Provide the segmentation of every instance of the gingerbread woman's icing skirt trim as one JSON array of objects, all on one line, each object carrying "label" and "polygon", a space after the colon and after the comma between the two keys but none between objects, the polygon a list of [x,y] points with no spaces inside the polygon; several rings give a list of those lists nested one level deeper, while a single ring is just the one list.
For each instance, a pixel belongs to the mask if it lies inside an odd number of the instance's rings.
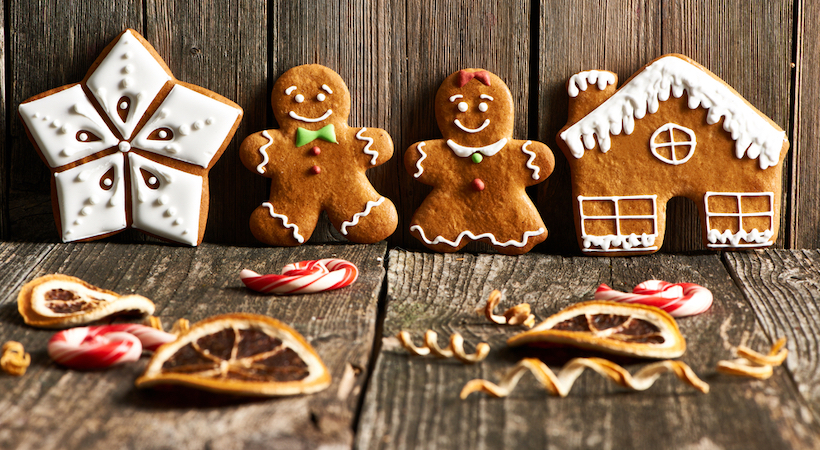
[{"label": "gingerbread woman's icing skirt trim", "polygon": [[490,145],[479,147],[469,147],[458,144],[451,139],[447,140],[446,143],[455,154],[460,157],[468,157],[477,152],[479,152],[486,156],[493,156],[506,146],[508,139],[503,137],[502,139]]},{"label": "gingerbread woman's icing skirt trim", "polygon": [[421,155],[421,157],[416,163],[417,172],[413,175],[416,179],[424,173],[424,169],[421,165],[422,161],[427,158],[428,155],[421,148],[427,144],[425,142],[421,142],[417,145],[417,149]]},{"label": "gingerbread woman's icing skirt trim", "polygon": [[328,118],[333,113],[332,109],[328,109],[323,115],[317,118],[311,118],[303,117],[299,115],[292,111],[289,111],[289,116],[294,119],[297,120],[309,123],[321,122]]},{"label": "gingerbread woman's icing skirt trim", "polygon": [[351,221],[346,221],[341,224],[340,230],[343,235],[348,235],[347,227],[352,226],[356,226],[358,223],[360,218],[369,215],[373,207],[379,206],[385,201],[385,197],[381,197],[375,201],[368,201],[364,211],[359,213],[355,213]]},{"label": "gingerbread woman's icing skirt trim", "polygon": [[[777,165],[785,136],[785,132],[776,128],[727,86],[703,70],[677,56],[667,56],[659,59],[647,66],[598,107],[560,134],[575,158],[581,158],[586,150],[594,149],[596,138],[601,152],[607,152],[611,146],[611,135],[618,135],[623,131],[627,136],[634,131],[635,121],[658,111],[660,102],[666,101],[672,96],[679,99],[685,91],[688,95],[688,108],[694,109],[700,106],[708,110],[707,123],[711,125],[716,124],[723,118],[723,129],[730,133],[735,142],[735,153],[738,158],[746,156],[752,159],[758,159],[761,170]],[[570,95],[575,91],[570,83]]]},{"label": "gingerbread woman's icing skirt trim", "polygon": [[269,140],[268,142],[259,148],[257,152],[261,153],[263,159],[261,163],[257,167],[257,172],[261,174],[265,174],[265,167],[268,163],[269,159],[268,155],[266,151],[272,144],[273,140],[267,130],[262,131],[262,136]]},{"label": "gingerbread woman's icing skirt trim", "polygon": [[511,240],[504,242],[499,242],[493,234],[489,233],[483,233],[476,236],[471,232],[465,230],[458,235],[455,241],[451,241],[440,235],[431,241],[426,236],[423,229],[418,225],[412,225],[409,230],[419,232],[423,241],[429,245],[435,245],[443,243],[454,247],[458,247],[461,241],[465,236],[475,241],[488,237],[494,246],[504,247],[513,246],[521,248],[527,245],[527,242],[530,237],[539,236],[547,231],[542,227],[535,231],[526,231],[523,235],[522,241]]},{"label": "gingerbread woman's icing skirt trim", "polygon": [[359,140],[365,141],[367,142],[362,152],[366,154],[372,156],[370,163],[371,165],[375,165],[379,155],[378,151],[369,149],[374,144],[374,139],[369,137],[363,136],[363,134],[368,128],[364,127],[354,136]]},{"label": "gingerbread woman's icing skirt trim", "polygon": [[269,202],[263,202],[261,206],[268,208],[270,216],[274,218],[281,219],[285,228],[293,228],[293,236],[297,241],[300,244],[304,243],[304,237],[299,233],[299,229],[298,225],[292,223],[288,223],[288,217],[284,215],[276,213],[274,211],[273,205]]}]

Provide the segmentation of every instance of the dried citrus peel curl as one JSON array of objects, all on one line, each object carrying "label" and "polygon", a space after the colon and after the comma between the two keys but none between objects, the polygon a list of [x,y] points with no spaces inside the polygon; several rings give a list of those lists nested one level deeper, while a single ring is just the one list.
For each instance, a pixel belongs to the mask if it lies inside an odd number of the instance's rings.
[{"label": "dried citrus peel curl", "polygon": [[602,358],[576,358],[569,361],[556,375],[546,364],[535,358],[524,358],[504,376],[498,385],[483,379],[471,380],[465,385],[460,394],[461,399],[466,399],[472,392],[483,392],[498,398],[508,396],[525,372],[530,371],[551,395],[564,397],[568,395],[576,379],[588,368],[624,387],[638,391],[642,391],[651,387],[659,376],[667,372],[672,372],[681,380],[703,393],[709,393],[709,386],[698,378],[688,365],[679,361],[668,360],[649,364],[632,375],[623,367]]},{"label": "dried citrus peel curl", "polygon": [[471,354],[467,354],[464,350],[463,345],[464,341],[462,336],[458,333],[454,333],[450,338],[449,346],[443,349],[438,346],[437,339],[437,333],[429,329],[425,334],[423,347],[417,347],[413,344],[412,339],[407,331],[401,331],[396,335],[403,347],[408,351],[419,356],[424,356],[432,354],[440,358],[455,358],[463,363],[470,364],[479,362],[485,359],[491,349],[488,344],[483,342],[477,344],[475,353]]},{"label": "dried citrus peel curl", "polygon": [[0,356],[0,369],[11,375],[18,376],[24,375],[31,362],[29,354],[25,352],[22,344],[15,341],[7,341],[2,348],[2,356]]},{"label": "dried citrus peel curl", "polygon": [[502,293],[498,290],[493,290],[490,295],[484,308],[480,308],[476,311],[484,314],[487,319],[497,324],[518,325],[523,325],[531,329],[535,322],[535,316],[531,313],[531,309],[529,303],[522,303],[514,306],[506,310],[503,315],[498,315],[494,314],[494,309],[499,303],[502,297]]},{"label": "dried citrus peel curl", "polygon": [[737,353],[740,358],[731,361],[723,360],[718,362],[717,367],[717,371],[724,374],[740,376],[745,376],[763,380],[770,378],[773,373],[773,367],[781,365],[788,355],[788,349],[784,348],[787,339],[783,337],[772,345],[768,355],[764,355],[742,345],[737,347]]}]

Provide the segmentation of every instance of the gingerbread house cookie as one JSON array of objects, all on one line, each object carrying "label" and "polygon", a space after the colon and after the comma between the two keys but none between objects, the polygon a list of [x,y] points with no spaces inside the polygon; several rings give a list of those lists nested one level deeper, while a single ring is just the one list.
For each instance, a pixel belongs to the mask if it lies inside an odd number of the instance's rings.
[{"label": "gingerbread house cookie", "polygon": [[374,128],[354,128],[347,125],[351,103],[350,94],[345,83],[337,73],[324,66],[314,64],[294,67],[283,74],[274,85],[271,97],[274,115],[282,128],[254,133],[245,139],[240,149],[241,160],[248,169],[272,180],[269,200],[261,204],[251,215],[250,228],[255,237],[268,245],[293,246],[304,243],[312,235],[322,211],[326,211],[330,222],[345,238],[358,243],[373,243],[386,238],[395,231],[398,220],[396,208],[391,201],[377,192],[366,177],[365,170],[388,162],[393,153],[392,140],[385,130]]},{"label": "gingerbread house cookie", "polygon": [[544,182],[554,169],[554,158],[550,149],[541,142],[513,139],[514,110],[512,96],[505,83],[496,75],[481,69],[468,69],[455,72],[446,78],[439,89],[435,101],[435,115],[444,139],[414,143],[405,153],[405,168],[418,181],[433,186],[433,190],[414,213],[410,228],[411,234],[429,248],[439,252],[455,252],[472,240],[480,240],[492,244],[499,252],[507,254],[524,254],[547,237],[547,230],[537,210],[525,192],[525,187]]},{"label": "gingerbread house cookie", "polygon": [[176,80],[151,45],[134,30],[128,29],[106,47],[81,82],[54,89],[31,98],[21,104],[18,111],[30,139],[51,171],[52,204],[59,234],[64,242],[96,240],[132,227],[162,239],[196,246],[201,243],[207,221],[209,201],[208,172],[227,147],[242,117],[242,109],[234,103],[206,89]]},{"label": "gingerbread house cookie", "polygon": [[771,246],[776,238],[779,224],[782,166],[789,144],[782,129],[711,72],[685,56],[672,54],[658,58],[639,71],[617,90],[617,76],[611,72],[591,70],[575,74],[568,82],[569,105],[568,124],[559,132],[558,141],[570,164],[578,241],[583,252],[590,255],[635,255],[656,252],[663,243],[666,219],[666,204],[673,196],[692,198],[700,213],[703,241],[706,248],[730,250]]}]

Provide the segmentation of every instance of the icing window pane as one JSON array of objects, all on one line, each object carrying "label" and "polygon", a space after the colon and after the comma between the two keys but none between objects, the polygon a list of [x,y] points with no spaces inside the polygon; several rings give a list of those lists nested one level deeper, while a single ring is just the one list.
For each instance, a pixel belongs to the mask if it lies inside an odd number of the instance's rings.
[{"label": "icing window pane", "polygon": [[692,157],[697,143],[694,131],[688,128],[672,123],[667,123],[656,130],[650,139],[650,147],[652,154],[662,162],[673,165],[677,165],[685,163]]}]

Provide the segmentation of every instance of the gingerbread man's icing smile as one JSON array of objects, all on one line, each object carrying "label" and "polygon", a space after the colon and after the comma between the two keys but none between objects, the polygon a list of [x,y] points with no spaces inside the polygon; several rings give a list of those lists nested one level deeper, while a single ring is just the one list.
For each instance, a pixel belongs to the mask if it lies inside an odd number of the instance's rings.
[{"label": "gingerbread man's icing smile", "polygon": [[240,155],[246,167],[272,180],[270,198],[251,214],[251,230],[256,238],[271,245],[290,246],[304,243],[311,235],[322,211],[326,211],[331,222],[345,237],[355,242],[370,243],[379,241],[392,234],[397,224],[397,211],[390,200],[378,194],[365,176],[364,170],[385,163],[393,154],[392,140],[384,130],[373,128],[350,128],[347,123],[350,110],[350,94],[343,80],[334,71],[319,65],[305,65],[290,69],[277,80],[271,96],[274,115],[281,126],[279,130],[266,130],[249,136],[242,144]]}]

